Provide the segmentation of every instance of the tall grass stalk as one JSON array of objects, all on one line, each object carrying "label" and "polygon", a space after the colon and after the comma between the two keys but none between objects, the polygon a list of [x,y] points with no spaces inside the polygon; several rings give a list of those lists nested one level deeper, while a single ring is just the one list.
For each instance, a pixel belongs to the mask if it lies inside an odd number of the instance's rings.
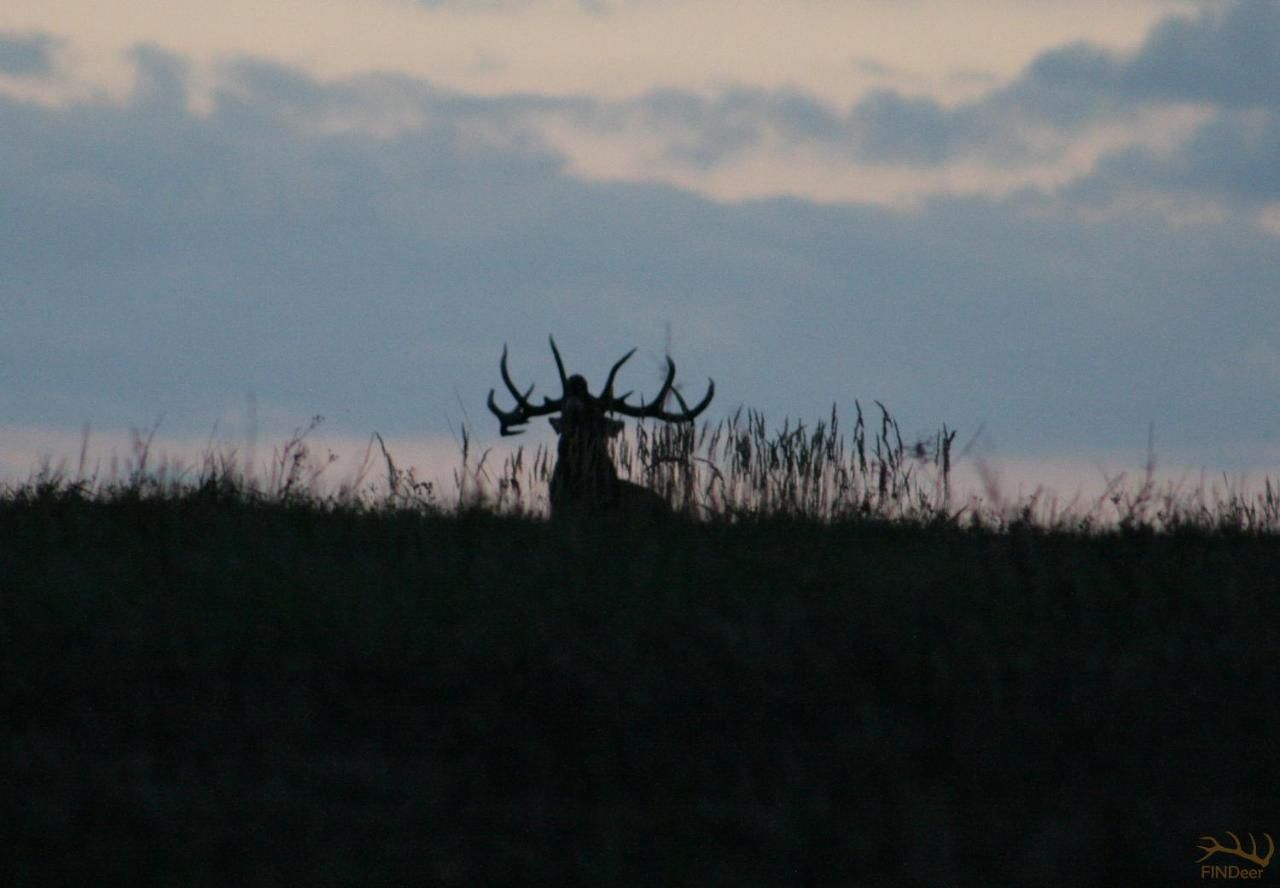
[{"label": "tall grass stalk", "polygon": [[[974,460],[987,496],[956,490],[955,430],[943,425],[935,434],[905,440],[896,417],[878,401],[869,413],[855,400],[851,428],[842,423],[835,405],[828,416],[811,424],[789,419],[773,427],[759,411],[742,409],[714,424],[635,423],[609,443],[620,477],[661,492],[677,512],[696,520],[737,522],[778,516],[828,523],[863,520],[1008,531],[1027,530],[1090,533],[1110,530],[1172,532],[1199,531],[1280,532],[1280,488],[1268,477],[1259,491],[1227,478],[1161,484],[1156,480],[1154,446],[1141,476],[1132,482],[1124,473],[1107,478],[1103,492],[1092,499],[1064,502],[1040,489],[1020,500],[1006,501],[988,468]],[[67,495],[104,499],[201,495],[236,496],[252,500],[362,509],[441,512],[480,509],[505,515],[544,518],[549,514],[548,488],[556,460],[554,442],[516,448],[497,462],[488,448],[475,457],[474,433],[463,427],[451,495],[394,457],[380,434],[374,433],[354,474],[334,486],[325,477],[338,458],[333,453],[317,454],[310,440],[323,418],[314,417],[274,450],[264,474],[234,450],[209,447],[195,467],[152,457],[156,428],[133,430],[131,452],[123,461],[113,456],[106,470],[87,468],[88,430],[75,471],[46,459],[25,484],[0,488],[0,497]]]}]

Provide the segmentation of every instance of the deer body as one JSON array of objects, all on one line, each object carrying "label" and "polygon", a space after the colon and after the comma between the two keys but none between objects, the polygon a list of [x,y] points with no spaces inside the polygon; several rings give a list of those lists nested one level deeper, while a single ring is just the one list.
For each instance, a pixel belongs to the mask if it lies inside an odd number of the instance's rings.
[{"label": "deer body", "polygon": [[[557,462],[550,481],[550,502],[553,515],[607,511],[661,513],[669,511],[669,505],[663,497],[648,488],[620,478],[609,452],[609,440],[621,432],[623,423],[568,400],[559,417],[549,419],[559,436],[557,447]],[[578,375],[569,378],[571,388],[578,379],[585,391],[585,381]]]},{"label": "deer body", "polygon": [[[627,394],[615,398],[612,387],[617,370],[635,351],[629,352],[612,367],[603,392],[598,396],[591,395],[585,378],[577,374],[567,377],[553,338],[550,342],[560,375],[563,393],[559,399],[545,398],[540,406],[528,401],[534,387],[523,393],[513,384],[507,371],[505,346],[500,366],[502,378],[518,406],[512,412],[498,409],[491,389],[487,406],[499,418],[502,435],[519,434],[520,426],[537,416],[550,415],[550,423],[558,435],[557,462],[550,481],[550,504],[553,518],[574,514],[596,514],[614,512],[659,514],[671,511],[666,499],[648,488],[620,479],[609,452],[609,442],[625,425],[608,414],[613,413],[636,417],[650,417],[672,422],[691,422],[709,403],[714,393],[714,382],[701,402],[690,410],[672,386],[676,369],[668,357],[668,376],[658,396],[647,405],[635,406],[627,403]],[[677,413],[661,409],[669,393],[674,395],[683,409]]]}]

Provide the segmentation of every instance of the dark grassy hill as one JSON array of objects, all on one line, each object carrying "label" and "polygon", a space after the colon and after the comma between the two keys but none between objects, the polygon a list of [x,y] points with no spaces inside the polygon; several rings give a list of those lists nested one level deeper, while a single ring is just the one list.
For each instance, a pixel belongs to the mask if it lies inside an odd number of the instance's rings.
[{"label": "dark grassy hill", "polygon": [[1182,884],[1198,881],[1198,835],[1278,831],[1276,766],[1280,537],[1217,531],[1075,535],[1019,529],[1003,533],[870,522],[550,523],[471,512],[447,516],[207,494],[89,499],[65,491],[0,499],[0,824],[3,885],[498,885]]}]

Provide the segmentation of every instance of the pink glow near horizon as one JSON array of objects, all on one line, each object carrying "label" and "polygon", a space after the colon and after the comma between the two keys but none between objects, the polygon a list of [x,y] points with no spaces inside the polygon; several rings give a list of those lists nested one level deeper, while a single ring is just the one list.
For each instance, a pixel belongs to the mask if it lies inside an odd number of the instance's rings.
[{"label": "pink glow near horizon", "polygon": [[[1006,515],[1029,505],[1046,520],[1065,511],[1078,515],[1092,514],[1103,524],[1116,520],[1127,497],[1132,498],[1148,479],[1144,460],[1119,457],[1004,457],[991,455],[956,458],[952,478],[952,510],[975,501]],[[45,430],[0,428],[0,487],[16,488],[33,480],[42,469],[49,469],[68,481],[89,478],[101,483],[124,482],[137,461],[137,442],[147,431],[116,430],[76,435]],[[195,480],[210,453],[266,488],[278,473],[281,450],[289,436],[249,443],[214,439],[172,438],[157,433],[150,443],[147,472],[165,479]],[[375,439],[326,434],[319,429],[306,437],[311,468],[320,470],[313,491],[325,496],[347,489],[378,497],[387,491],[387,466]],[[1158,460],[1150,479],[1157,499],[1169,495],[1184,503],[1197,502],[1210,508],[1233,497],[1255,500],[1267,489],[1280,490],[1280,464],[1243,473],[1215,472],[1204,467],[1165,465]],[[417,480],[431,482],[438,502],[447,506],[458,501],[457,475],[462,466],[461,443],[450,439],[393,437],[384,442],[398,469],[412,469]],[[524,445],[527,465],[538,445],[554,448],[554,438],[532,435],[522,441],[472,441],[469,463],[473,470],[483,461],[489,483],[480,485],[489,495],[504,460]],[[533,507],[545,506],[546,491],[537,486],[527,494]],[[917,475],[922,479],[933,478],[927,465]],[[469,478],[470,492],[475,494],[474,474]]]}]

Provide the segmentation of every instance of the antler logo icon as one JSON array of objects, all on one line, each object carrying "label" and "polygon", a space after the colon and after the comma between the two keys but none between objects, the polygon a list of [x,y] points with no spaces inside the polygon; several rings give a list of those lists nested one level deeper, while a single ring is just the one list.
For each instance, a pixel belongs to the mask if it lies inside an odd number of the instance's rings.
[{"label": "antler logo icon", "polygon": [[1269,846],[1269,852],[1264,856],[1258,854],[1257,844],[1252,833],[1247,833],[1250,839],[1251,849],[1247,853],[1243,848],[1241,841],[1234,833],[1227,831],[1226,835],[1234,841],[1235,847],[1223,846],[1214,836],[1201,836],[1199,840],[1209,844],[1196,846],[1207,853],[1196,862],[1201,863],[1217,853],[1223,853],[1235,856],[1264,868],[1270,863],[1275,851],[1275,846],[1271,836],[1267,832],[1263,834]]}]

